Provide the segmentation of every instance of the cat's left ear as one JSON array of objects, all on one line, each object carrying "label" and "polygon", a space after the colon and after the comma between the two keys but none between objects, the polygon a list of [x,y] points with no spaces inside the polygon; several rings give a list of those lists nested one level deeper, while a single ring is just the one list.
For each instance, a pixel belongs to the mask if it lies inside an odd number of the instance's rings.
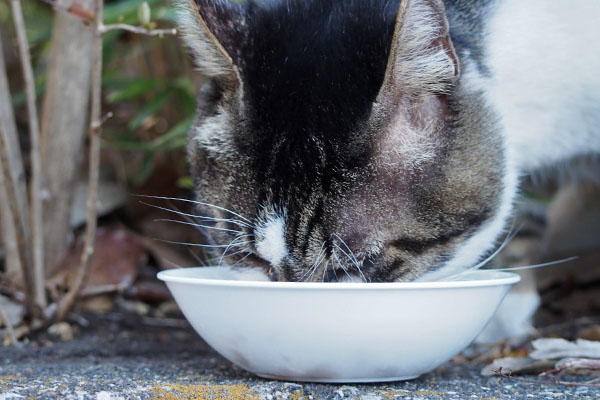
[{"label": "cat's left ear", "polygon": [[241,84],[239,69],[241,49],[246,35],[245,31],[244,16],[242,4],[228,0],[177,0],[178,5],[179,29],[182,33],[184,39],[191,51],[195,62],[201,72],[205,75],[214,79],[223,87],[233,89]]},{"label": "cat's left ear", "polygon": [[449,34],[449,25],[445,13],[445,8],[442,0],[402,0],[398,13],[384,81],[382,88],[382,93],[391,90],[406,93],[444,93],[448,92],[459,75],[459,62]]}]

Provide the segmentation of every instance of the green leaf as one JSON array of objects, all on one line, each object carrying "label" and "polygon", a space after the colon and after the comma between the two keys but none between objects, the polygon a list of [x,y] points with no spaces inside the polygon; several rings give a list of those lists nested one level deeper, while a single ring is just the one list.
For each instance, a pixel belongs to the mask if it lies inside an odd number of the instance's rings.
[{"label": "green leaf", "polygon": [[132,178],[132,182],[134,186],[140,186],[144,184],[149,178],[152,174],[154,170],[155,166],[155,159],[153,153],[144,153],[141,168],[137,172]]},{"label": "green leaf", "polygon": [[[122,22],[135,25],[138,21],[138,17],[137,14],[139,5],[144,1],[142,0],[122,0],[109,3],[104,8],[104,23],[107,24],[117,23],[122,16]],[[153,6],[160,2],[158,0],[146,0],[149,6]]]},{"label": "green leaf", "polygon": [[108,103],[115,103],[123,101],[137,98],[148,93],[164,84],[164,79],[154,78],[148,78],[146,79],[139,79],[135,80],[128,85],[123,88],[112,93],[107,97]]},{"label": "green leaf", "polygon": [[140,111],[137,115],[132,118],[128,125],[128,129],[134,130],[138,128],[150,117],[158,113],[165,105],[172,96],[174,91],[169,89],[159,94],[155,99],[150,102],[144,107]]},{"label": "green leaf", "polygon": [[151,142],[149,148],[152,150],[170,150],[184,146],[187,140],[187,133],[195,117],[191,116],[181,121],[167,132]]},{"label": "green leaf", "polygon": [[[36,78],[35,86],[36,98],[41,98],[45,92],[46,88],[46,75],[45,73],[37,79]],[[16,93],[12,97],[12,103],[13,107],[18,107],[25,104],[26,99],[26,95],[25,91],[21,91]]]},{"label": "green leaf", "polygon": [[193,189],[194,185],[193,179],[189,176],[184,176],[179,178],[177,182],[177,186],[182,189],[189,190]]},{"label": "green leaf", "polygon": [[143,1],[138,7],[138,18],[141,24],[141,25],[146,26],[150,24],[151,20],[151,9],[147,1]]}]

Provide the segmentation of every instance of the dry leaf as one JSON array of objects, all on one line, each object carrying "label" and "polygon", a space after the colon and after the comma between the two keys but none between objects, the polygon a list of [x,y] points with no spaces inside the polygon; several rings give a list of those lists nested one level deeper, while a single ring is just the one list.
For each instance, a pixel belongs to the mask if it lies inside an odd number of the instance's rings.
[{"label": "dry leaf", "polygon": [[582,339],[590,340],[595,341],[600,341],[600,325],[595,325],[585,328],[584,328],[579,332],[578,337]]},{"label": "dry leaf", "polygon": [[560,359],[569,357],[600,358],[600,342],[596,341],[591,341],[583,339],[578,339],[577,341],[573,342],[560,338],[542,338],[531,342],[535,350],[530,353],[530,357],[538,360],[547,359]]},{"label": "dry leaf", "polygon": [[600,372],[600,359],[576,358],[566,358],[559,361],[555,364],[555,369],[573,371],[578,371],[583,370]]},{"label": "dry leaf", "polygon": [[[90,275],[84,291],[94,292],[95,288],[113,285],[124,288],[131,286],[135,280],[138,274],[139,267],[147,262],[147,255],[142,245],[134,238],[125,231],[120,229],[112,230],[104,228],[99,228],[96,237],[96,248]],[[59,267],[56,275],[48,281],[50,286],[63,287],[70,285],[73,281],[80,266],[80,257],[83,244],[79,242],[76,247],[70,251]]]},{"label": "dry leaf", "polygon": [[74,15],[80,19],[85,23],[89,23],[94,20],[95,15],[93,10],[84,6],[78,2],[74,2],[68,9],[68,12]]},{"label": "dry leaf", "polygon": [[114,306],[114,302],[111,295],[104,294],[106,295],[99,295],[83,299],[81,300],[80,308],[84,311],[96,312],[100,312],[105,313],[113,310]]},{"label": "dry leaf", "polygon": [[141,280],[141,279],[131,287],[126,290],[124,294],[129,297],[146,302],[157,303],[167,301],[173,299],[168,289],[164,283],[156,279],[152,280]]},{"label": "dry leaf", "polygon": [[72,326],[66,322],[59,322],[52,325],[48,328],[48,333],[55,336],[60,337],[61,340],[65,341],[72,340],[74,336],[74,332]]},{"label": "dry leaf", "polygon": [[[12,326],[18,325],[22,320],[25,314],[25,311],[23,305],[15,302],[4,296],[0,295],[0,306],[3,310]],[[2,313],[0,313],[0,327],[5,326],[5,322],[2,317]]]}]

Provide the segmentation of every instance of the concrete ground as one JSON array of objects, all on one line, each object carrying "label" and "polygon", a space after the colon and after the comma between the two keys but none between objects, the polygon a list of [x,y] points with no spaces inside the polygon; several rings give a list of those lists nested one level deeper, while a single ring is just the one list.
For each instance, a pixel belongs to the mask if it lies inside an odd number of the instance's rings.
[{"label": "concrete ground", "polygon": [[[600,399],[600,387],[555,385],[548,381],[526,382],[512,378],[494,377],[486,378],[479,375],[481,365],[466,363],[447,363],[433,372],[412,381],[378,384],[343,385],[317,384],[271,381],[259,378],[235,366],[215,353],[181,320],[159,320],[119,314],[107,314],[100,318],[91,316],[89,327],[78,329],[73,340],[66,341],[44,334],[19,347],[0,347],[0,399],[254,399],[428,399]],[[572,381],[582,381],[590,377],[568,377]]]}]

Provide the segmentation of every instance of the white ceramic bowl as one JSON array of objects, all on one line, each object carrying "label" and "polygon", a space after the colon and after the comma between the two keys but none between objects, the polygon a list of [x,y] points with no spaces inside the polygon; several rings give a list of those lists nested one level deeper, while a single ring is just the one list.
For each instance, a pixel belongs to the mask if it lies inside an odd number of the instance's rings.
[{"label": "white ceramic bowl", "polygon": [[185,316],[202,338],[223,356],[239,366],[260,376],[274,379],[321,382],[367,382],[411,379],[432,370],[458,353],[472,341],[494,314],[511,285],[519,281],[519,276],[511,272],[475,271],[464,275],[460,281],[389,283],[304,283],[253,281],[246,275],[225,267],[202,267],[169,270],[158,273],[158,278],[165,281]]}]

